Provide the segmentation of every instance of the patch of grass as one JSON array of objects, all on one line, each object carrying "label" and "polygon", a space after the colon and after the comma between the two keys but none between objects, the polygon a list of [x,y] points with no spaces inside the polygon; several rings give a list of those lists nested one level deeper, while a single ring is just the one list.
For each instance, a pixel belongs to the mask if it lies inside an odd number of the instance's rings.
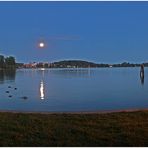
[{"label": "patch of grass", "polygon": [[18,113],[0,113],[0,146],[6,146],[4,147],[11,146],[42,146],[40,147],[49,146],[80,146],[84,147],[89,146],[148,146],[148,111],[137,111],[135,112],[127,112],[111,113],[101,114],[97,113],[91,114],[34,114],[28,113],[30,114]]}]

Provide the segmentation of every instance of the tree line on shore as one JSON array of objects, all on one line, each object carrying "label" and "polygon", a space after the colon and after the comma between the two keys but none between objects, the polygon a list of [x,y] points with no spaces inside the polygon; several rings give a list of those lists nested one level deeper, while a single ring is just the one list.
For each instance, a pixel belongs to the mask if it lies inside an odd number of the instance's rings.
[{"label": "tree line on shore", "polygon": [[[20,64],[19,67],[26,68],[92,68],[107,67],[138,67],[142,64],[134,64],[126,62],[124,62],[120,64],[105,64],[101,63],[99,64],[91,62],[79,60],[64,60],[62,61],[50,63],[38,63],[34,62],[29,64]],[[143,63],[143,65],[147,67],[148,65],[148,63]]]},{"label": "tree line on shore", "polygon": [[[65,60],[63,61],[55,62],[50,64],[50,68],[71,68],[69,67],[76,68],[80,68],[78,67],[87,68],[92,67],[92,68],[107,67],[138,67],[142,64],[136,64],[125,62],[124,62],[120,64],[107,64],[101,63],[99,64],[91,62],[84,61],[78,60]],[[143,65],[147,67],[148,65],[148,63],[143,63]]]},{"label": "tree line on shore", "polygon": [[[134,64],[126,62],[124,62],[120,64],[105,64],[101,63],[99,64],[91,62],[79,60],[65,60],[57,62],[49,63],[36,63],[36,65],[34,64],[35,62],[33,64],[29,64],[30,66],[31,67],[27,67],[26,64],[22,63],[16,63],[15,58],[16,57],[11,56],[5,57],[2,55],[0,55],[0,69],[7,69],[24,68],[34,68],[32,67],[37,68],[87,68],[92,67],[90,68],[105,67],[139,67],[141,64]],[[143,63],[144,66],[147,67],[148,67],[148,63]]]},{"label": "tree line on shore", "polygon": [[16,68],[16,64],[15,59],[13,56],[4,57],[3,55],[0,55],[0,69],[15,69]]}]

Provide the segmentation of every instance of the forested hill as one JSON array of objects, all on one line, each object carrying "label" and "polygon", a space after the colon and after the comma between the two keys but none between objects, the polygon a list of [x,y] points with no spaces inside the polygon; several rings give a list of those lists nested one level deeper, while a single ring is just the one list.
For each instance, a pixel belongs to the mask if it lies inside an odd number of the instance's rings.
[{"label": "forested hill", "polygon": [[70,67],[74,68],[83,67],[81,68],[95,67],[107,67],[110,65],[106,64],[98,64],[91,62],[84,61],[80,60],[65,60],[63,61],[55,62],[51,64],[51,67],[56,67],[54,68],[58,67],[65,68],[70,68]]},{"label": "forested hill", "polygon": [[[98,63],[100,64],[91,62],[79,60],[63,60],[65,61],[54,62],[50,64],[50,68],[82,68],[97,67],[138,67],[143,63],[137,64],[130,63],[128,62],[124,62],[120,64],[108,64]],[[148,67],[148,63],[144,63],[142,64],[146,67]]]}]

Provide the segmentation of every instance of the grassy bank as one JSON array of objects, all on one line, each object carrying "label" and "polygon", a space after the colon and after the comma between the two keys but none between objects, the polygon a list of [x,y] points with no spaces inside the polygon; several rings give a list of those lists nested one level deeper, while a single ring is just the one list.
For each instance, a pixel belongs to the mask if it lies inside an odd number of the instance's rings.
[{"label": "grassy bank", "polygon": [[0,146],[148,146],[148,111],[138,111],[134,112],[123,112],[117,113],[95,114],[34,114],[12,113],[0,113]]}]

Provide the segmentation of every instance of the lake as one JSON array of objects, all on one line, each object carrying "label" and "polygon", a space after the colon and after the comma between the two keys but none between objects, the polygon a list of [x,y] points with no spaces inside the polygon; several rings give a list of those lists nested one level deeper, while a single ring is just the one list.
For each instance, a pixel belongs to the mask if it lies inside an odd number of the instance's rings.
[{"label": "lake", "polygon": [[62,112],[85,111],[104,111],[130,109],[142,109],[148,107],[148,68],[145,68],[145,76],[144,80],[140,80],[140,68],[136,67],[134,68],[93,68],[87,69],[83,68],[77,69],[78,68],[72,69],[19,69],[15,71],[0,71],[0,110],[23,111],[40,112],[38,111],[47,112]]}]

